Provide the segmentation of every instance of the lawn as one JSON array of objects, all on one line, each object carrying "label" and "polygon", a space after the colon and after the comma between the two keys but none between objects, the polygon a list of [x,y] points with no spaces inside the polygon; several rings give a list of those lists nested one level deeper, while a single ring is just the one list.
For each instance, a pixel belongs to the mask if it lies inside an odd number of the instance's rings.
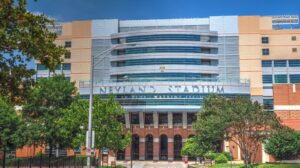
[{"label": "lawn", "polygon": [[[274,164],[262,164],[254,165],[254,168],[300,168],[300,164],[289,164],[281,163],[278,163]],[[210,168],[243,168],[243,165],[241,164],[217,164],[210,166]]]}]

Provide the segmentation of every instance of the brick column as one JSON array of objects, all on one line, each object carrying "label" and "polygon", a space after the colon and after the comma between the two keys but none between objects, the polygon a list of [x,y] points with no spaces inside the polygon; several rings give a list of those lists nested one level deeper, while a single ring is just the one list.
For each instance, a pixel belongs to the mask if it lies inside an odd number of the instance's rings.
[{"label": "brick column", "polygon": [[143,112],[139,112],[139,121],[140,125],[139,123],[140,127],[140,128],[144,128],[144,113]]},{"label": "brick column", "polygon": [[172,138],[168,138],[168,159],[169,161],[173,161],[174,159],[174,139]]},{"label": "brick column", "polygon": [[145,138],[140,138],[139,143],[139,160],[145,160]]},{"label": "brick column", "polygon": [[126,112],[125,115],[125,126],[126,128],[130,128],[130,114]]},{"label": "brick column", "polygon": [[183,128],[186,129],[187,127],[187,112],[183,112],[182,117],[183,124],[182,122],[183,125]]},{"label": "brick column", "polygon": [[168,112],[168,128],[173,128],[173,116],[172,112]]},{"label": "brick column", "polygon": [[125,160],[127,160],[127,161],[131,159],[131,144],[129,144],[125,150]]},{"label": "brick column", "polygon": [[153,160],[159,160],[159,149],[160,147],[159,142],[159,138],[153,138]]},{"label": "brick column", "polygon": [[158,128],[158,114],[159,113],[155,112],[153,114],[153,120],[154,128]]}]

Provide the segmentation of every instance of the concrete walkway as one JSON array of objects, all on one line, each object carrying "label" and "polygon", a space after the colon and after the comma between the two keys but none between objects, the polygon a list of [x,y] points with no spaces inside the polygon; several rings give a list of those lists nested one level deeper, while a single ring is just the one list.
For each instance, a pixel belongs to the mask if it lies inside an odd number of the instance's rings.
[{"label": "concrete walkway", "polygon": [[[174,161],[170,162],[166,161],[133,161],[133,165],[132,168],[187,168],[187,165],[182,162],[184,161]],[[119,161],[118,160],[117,165],[122,165],[128,167],[126,168],[130,168],[130,161]]]}]

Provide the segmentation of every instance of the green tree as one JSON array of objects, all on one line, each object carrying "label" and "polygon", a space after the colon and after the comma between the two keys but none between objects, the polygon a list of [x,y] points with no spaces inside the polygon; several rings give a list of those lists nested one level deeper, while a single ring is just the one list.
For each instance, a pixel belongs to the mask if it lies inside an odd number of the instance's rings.
[{"label": "green tree", "polygon": [[181,150],[181,155],[183,156],[187,155],[193,157],[199,157],[204,155],[205,154],[201,147],[199,147],[198,143],[195,137],[190,137],[192,138],[188,138]]},{"label": "green tree", "polygon": [[[63,75],[56,75],[49,78],[44,78],[40,79],[32,90],[28,98],[28,102],[23,108],[23,112],[24,118],[28,124],[24,130],[24,134],[26,138],[28,145],[43,145],[47,144],[50,148],[50,157],[53,147],[65,148],[69,146],[70,138],[67,133],[62,134],[61,129],[68,130],[62,127],[69,124],[61,124],[61,119],[64,115],[65,109],[69,108],[72,103],[78,99],[74,82],[70,82],[65,79]],[[72,121],[70,119],[65,121],[66,122]]]},{"label": "green tree", "polygon": [[241,153],[243,157],[245,166],[247,168],[253,163],[260,144],[269,137],[276,128],[278,128],[279,124],[276,114],[264,111],[262,106],[257,102],[252,102],[249,98],[239,97],[229,99],[215,95],[210,95],[204,99],[203,109],[198,113],[197,120],[194,125],[197,135],[196,137],[201,147],[206,150],[214,150],[220,141],[226,140],[234,142],[241,149]]},{"label": "green tree", "polygon": [[[19,132],[19,127],[22,123],[21,117],[17,116],[17,115],[13,105],[0,96],[0,150],[4,150],[4,156],[8,148],[9,149],[14,149],[22,145],[21,136],[20,138],[18,134]],[[3,164],[5,164],[5,156],[4,159]]]},{"label": "green tree", "polygon": [[20,103],[26,98],[30,91],[30,89],[34,83],[31,77],[35,74],[34,70],[26,68],[28,62],[34,59],[38,60],[52,70],[61,62],[61,55],[65,54],[67,51],[64,47],[55,45],[54,42],[57,37],[55,33],[50,32],[48,28],[54,25],[54,22],[44,15],[42,14],[34,14],[26,10],[26,0],[1,0],[0,3],[0,74],[0,95],[7,98],[12,102]]},{"label": "green tree", "polygon": [[[95,148],[98,149],[108,148],[116,153],[118,150],[122,150],[126,148],[130,142],[130,138],[131,134],[129,132],[125,133],[123,131],[123,125],[119,119],[124,116],[124,110],[120,104],[114,99],[113,95],[109,95],[107,99],[101,99],[97,96],[94,96],[93,105],[93,118],[92,116],[93,123],[92,127],[95,132]],[[85,105],[81,105],[80,104],[81,108],[73,108],[69,109],[72,114],[76,113],[77,114],[83,114],[85,115],[80,122],[85,127],[84,130],[87,131],[88,119],[88,101],[84,101]],[[79,135],[77,139],[74,139],[73,143],[77,145],[85,143],[85,136],[80,135]],[[76,106],[78,105],[73,105]],[[85,131],[84,134],[85,135]]]},{"label": "green tree", "polygon": [[266,152],[276,157],[276,159],[282,160],[287,159],[291,159],[295,158],[300,155],[300,133],[297,132],[288,127],[284,127],[277,130],[276,131],[266,142],[265,147]]}]

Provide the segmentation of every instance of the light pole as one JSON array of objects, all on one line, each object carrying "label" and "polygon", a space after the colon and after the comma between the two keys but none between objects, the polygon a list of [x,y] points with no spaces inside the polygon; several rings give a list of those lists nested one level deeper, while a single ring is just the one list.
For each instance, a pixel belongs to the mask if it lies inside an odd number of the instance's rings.
[{"label": "light pole", "polygon": [[[88,128],[87,148],[86,153],[88,157],[87,158],[87,167],[90,168],[91,166],[91,159],[92,137],[93,139],[92,130],[92,120],[93,102],[93,93],[94,75],[94,65],[96,65],[102,61],[106,58],[107,58],[107,55],[105,56],[101,59],[98,62],[94,63],[94,57],[92,53],[91,58],[90,76],[90,89],[89,102],[89,106],[88,123]],[[110,52],[114,49],[120,45],[117,45],[103,51],[96,56],[98,56],[102,55],[108,52]],[[134,43],[130,44],[126,44],[125,42],[124,46],[135,46],[135,44]]]}]

